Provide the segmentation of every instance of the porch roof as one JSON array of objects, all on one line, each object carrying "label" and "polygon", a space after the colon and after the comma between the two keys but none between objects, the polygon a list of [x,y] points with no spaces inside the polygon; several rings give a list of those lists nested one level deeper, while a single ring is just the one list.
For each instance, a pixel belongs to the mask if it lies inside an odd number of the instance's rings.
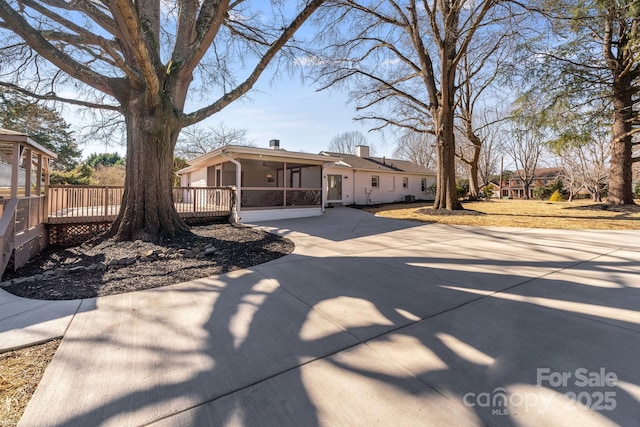
[{"label": "porch roof", "polygon": [[301,163],[318,164],[332,164],[341,160],[339,157],[282,150],[278,150],[234,145],[226,145],[188,161],[189,166],[178,171],[177,174],[187,173],[196,170],[205,165],[211,164],[212,160],[221,159],[258,159],[268,161],[295,161]]},{"label": "porch roof", "polygon": [[12,156],[13,152],[13,145],[18,143],[31,150],[36,154],[40,154],[48,158],[57,159],[57,154],[36,142],[26,134],[2,128],[0,128],[0,153],[1,153],[7,156]]}]

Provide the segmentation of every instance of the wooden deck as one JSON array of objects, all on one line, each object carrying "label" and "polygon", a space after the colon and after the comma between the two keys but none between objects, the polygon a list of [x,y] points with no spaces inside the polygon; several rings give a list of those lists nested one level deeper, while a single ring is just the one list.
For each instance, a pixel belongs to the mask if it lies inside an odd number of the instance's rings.
[{"label": "wooden deck", "polygon": [[[80,224],[113,222],[120,211],[120,203],[124,191],[124,187],[102,186],[78,186],[57,185],[48,187],[48,214],[45,222],[49,224]],[[173,196],[176,210],[183,219],[203,219],[227,217],[232,214],[234,199],[234,191],[229,187],[173,187]]]}]

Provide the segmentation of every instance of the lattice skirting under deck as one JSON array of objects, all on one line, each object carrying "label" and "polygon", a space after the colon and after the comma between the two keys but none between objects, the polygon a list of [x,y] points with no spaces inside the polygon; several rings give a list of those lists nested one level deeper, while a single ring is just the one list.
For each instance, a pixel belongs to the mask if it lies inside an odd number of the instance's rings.
[{"label": "lattice skirting under deck", "polygon": [[49,224],[49,242],[52,245],[67,246],[72,246],[84,243],[86,241],[108,230],[111,225],[111,221],[104,223],[78,224]]}]

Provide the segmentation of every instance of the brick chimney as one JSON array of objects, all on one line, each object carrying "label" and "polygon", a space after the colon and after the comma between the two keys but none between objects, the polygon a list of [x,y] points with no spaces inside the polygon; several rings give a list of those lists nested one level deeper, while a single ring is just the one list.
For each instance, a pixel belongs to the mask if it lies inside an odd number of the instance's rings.
[{"label": "brick chimney", "polygon": [[356,155],[359,157],[363,158],[367,158],[370,156],[369,147],[365,145],[357,145],[356,148]]}]

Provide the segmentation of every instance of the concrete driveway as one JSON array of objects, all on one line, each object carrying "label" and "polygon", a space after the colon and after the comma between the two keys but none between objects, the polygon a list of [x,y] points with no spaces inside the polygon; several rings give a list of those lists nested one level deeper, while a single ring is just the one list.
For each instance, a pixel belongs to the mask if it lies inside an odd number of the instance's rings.
[{"label": "concrete driveway", "polygon": [[294,254],[254,268],[159,289],[83,301],[21,422],[22,426],[223,426],[437,426],[640,425],[640,232],[608,232],[474,228],[423,224],[378,218],[357,210],[335,207],[321,217],[259,224],[264,228],[292,239],[297,244]]}]

